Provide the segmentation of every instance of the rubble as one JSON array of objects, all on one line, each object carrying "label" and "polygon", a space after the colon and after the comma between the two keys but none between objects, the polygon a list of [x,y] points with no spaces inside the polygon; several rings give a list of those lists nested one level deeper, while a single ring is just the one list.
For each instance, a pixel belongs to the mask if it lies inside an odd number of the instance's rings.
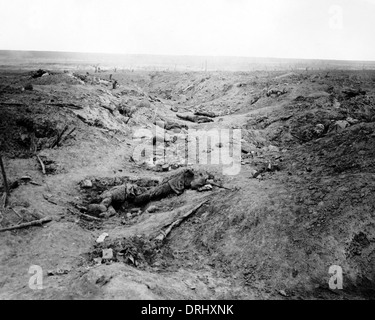
[{"label": "rubble", "polygon": [[86,179],[88,180],[83,180],[81,183],[81,188],[88,189],[88,188],[92,188],[93,185],[92,184],[91,180]]},{"label": "rubble", "polygon": [[267,91],[266,96],[269,97],[273,95],[276,95],[278,97],[282,95],[287,93],[287,90],[285,88],[283,89],[272,88]]},{"label": "rubble", "polygon": [[335,122],[334,123],[334,124],[330,126],[328,133],[329,132],[340,132],[344,130],[346,128],[350,126],[350,123],[348,121],[344,120],[340,120]]},{"label": "rubble", "polygon": [[179,118],[187,121],[199,123],[214,122],[214,120],[209,117],[205,116],[194,115],[184,114],[178,114],[177,112],[176,116]]},{"label": "rubble", "polygon": [[113,251],[110,247],[109,249],[103,249],[102,252],[102,259],[108,260],[112,260],[114,256],[113,255]]},{"label": "rubble", "polygon": [[101,243],[104,242],[105,238],[108,237],[108,233],[104,232],[106,233],[103,233],[98,237],[96,241],[97,243]]},{"label": "rubble", "polygon": [[365,95],[366,93],[367,92],[363,90],[359,88],[359,89],[348,88],[344,88],[343,90],[342,88],[342,93],[346,95],[347,98],[350,98],[355,97],[359,95]]}]

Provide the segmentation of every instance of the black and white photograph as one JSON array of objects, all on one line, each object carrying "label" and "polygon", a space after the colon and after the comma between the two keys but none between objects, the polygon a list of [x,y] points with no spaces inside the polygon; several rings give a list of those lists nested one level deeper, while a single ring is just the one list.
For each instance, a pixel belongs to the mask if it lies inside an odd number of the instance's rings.
[{"label": "black and white photograph", "polygon": [[167,318],[221,315],[236,317],[246,310],[236,303],[260,300],[374,300],[375,294],[375,0],[0,0],[0,300],[134,300],[124,307],[136,317],[149,316]]}]

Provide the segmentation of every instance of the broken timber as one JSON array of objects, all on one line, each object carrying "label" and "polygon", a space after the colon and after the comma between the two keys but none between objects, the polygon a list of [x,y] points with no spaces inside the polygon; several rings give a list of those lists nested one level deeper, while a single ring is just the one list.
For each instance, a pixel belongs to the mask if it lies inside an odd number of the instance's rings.
[{"label": "broken timber", "polygon": [[208,202],[208,200],[205,200],[185,213],[180,217],[160,231],[160,232],[154,239],[156,240],[163,241],[169,234],[172,230],[173,228],[178,226],[187,218],[191,215],[197,212],[202,206]]},{"label": "broken timber", "polygon": [[45,166],[43,162],[37,154],[36,156],[41,166],[43,174],[46,174]]},{"label": "broken timber", "polygon": [[0,163],[4,184],[5,192],[4,207],[5,207],[7,203],[7,199],[10,195],[10,190],[8,184],[8,183],[4,166],[2,158],[2,156],[0,156]]},{"label": "broken timber", "polygon": [[14,226],[4,228],[0,229],[0,232],[6,231],[23,228],[31,226],[43,225],[41,224],[46,223],[52,221],[52,218],[48,217],[46,217],[44,218],[39,220],[35,220],[30,222],[25,223]]}]

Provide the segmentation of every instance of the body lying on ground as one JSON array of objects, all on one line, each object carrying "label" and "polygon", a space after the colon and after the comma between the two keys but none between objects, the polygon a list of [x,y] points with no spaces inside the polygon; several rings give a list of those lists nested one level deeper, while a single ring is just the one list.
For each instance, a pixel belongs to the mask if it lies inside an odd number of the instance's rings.
[{"label": "body lying on ground", "polygon": [[90,204],[87,209],[89,214],[98,215],[104,217],[109,217],[117,213],[116,212],[112,205],[120,205],[126,201],[134,203],[136,205],[144,205],[152,201],[164,198],[171,194],[175,194],[179,195],[183,193],[185,189],[197,189],[205,185],[209,176],[198,173],[194,173],[192,169],[183,169],[172,176],[167,178],[159,185],[147,191],[142,193],[139,187],[134,184],[126,183],[112,188],[102,193],[100,197],[101,201],[100,204]]}]

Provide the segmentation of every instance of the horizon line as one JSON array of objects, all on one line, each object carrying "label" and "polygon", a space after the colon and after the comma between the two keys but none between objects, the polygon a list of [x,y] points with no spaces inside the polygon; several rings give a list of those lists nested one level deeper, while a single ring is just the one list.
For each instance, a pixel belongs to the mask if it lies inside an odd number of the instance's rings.
[{"label": "horizon line", "polygon": [[0,52],[8,51],[13,52],[37,52],[44,53],[42,52],[51,53],[90,54],[94,54],[128,56],[152,56],[175,57],[193,57],[210,58],[214,57],[217,58],[221,58],[260,59],[292,60],[321,61],[349,62],[356,62],[371,63],[375,63],[375,60],[340,59],[324,58],[292,58],[278,57],[246,56],[220,55],[200,55],[178,54],[163,54],[157,53],[153,54],[147,53],[121,53],[99,52],[70,51],[44,50],[36,50],[14,49],[0,49]]}]

